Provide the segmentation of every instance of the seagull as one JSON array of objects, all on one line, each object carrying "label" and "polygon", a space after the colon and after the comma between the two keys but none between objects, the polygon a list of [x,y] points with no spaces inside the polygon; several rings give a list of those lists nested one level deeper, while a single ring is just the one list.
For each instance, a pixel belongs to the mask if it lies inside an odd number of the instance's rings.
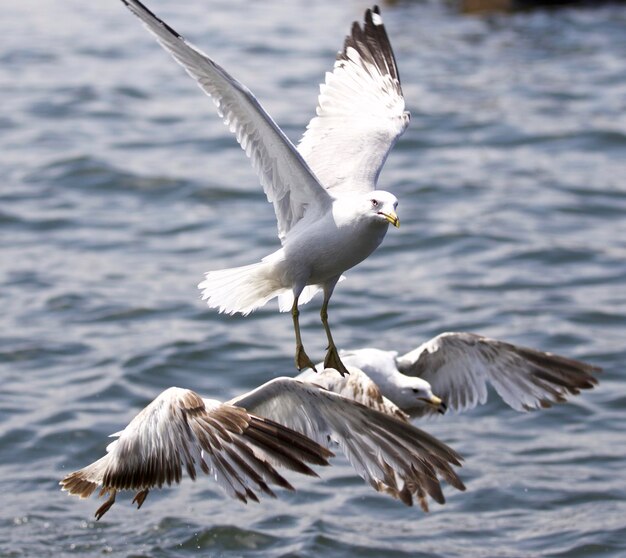
[{"label": "seagull", "polygon": [[312,381],[342,395],[397,417],[417,417],[445,412],[447,408],[457,411],[465,411],[486,403],[488,392],[487,388],[490,384],[506,404],[519,412],[549,407],[554,403],[564,403],[569,395],[578,395],[580,390],[593,388],[598,382],[595,376],[601,369],[590,364],[549,353],[466,332],[448,332],[438,335],[406,354],[372,348],[366,348],[342,352],[342,359],[350,369],[357,368],[348,379],[324,371],[312,377],[308,369],[297,377],[303,381]]},{"label": "seagull", "polygon": [[151,489],[181,482],[183,468],[194,481],[197,475],[196,466],[205,474],[213,476],[219,485],[228,495],[245,503],[249,500],[259,502],[257,492],[276,497],[269,485],[273,484],[289,490],[294,490],[290,483],[275,470],[275,464],[306,475],[318,476],[305,464],[328,465],[327,459],[335,454],[304,436],[273,421],[247,413],[245,409],[203,398],[191,390],[172,387],[163,392],[145,408],[121,431],[111,436],[118,438],[108,445],[106,455],[93,463],[68,475],[60,482],[62,489],[81,498],[88,498],[100,487],[99,497],[109,494],[109,499],[94,513],[98,520],[113,506],[118,491],[127,490],[136,491],[133,501],[140,509]]},{"label": "seagull", "polygon": [[99,496],[109,495],[109,499],[95,512],[98,520],[113,506],[118,490],[136,490],[133,502],[140,508],[151,489],[180,482],[184,470],[192,479],[196,479],[196,468],[213,476],[228,495],[245,503],[249,500],[258,501],[257,492],[274,496],[270,483],[293,491],[292,486],[275,470],[275,466],[282,466],[306,475],[318,476],[306,464],[326,465],[334,453],[325,447],[332,441],[340,447],[358,474],[376,490],[388,494],[410,507],[416,499],[424,511],[428,511],[427,495],[442,505],[445,501],[438,476],[459,490],[466,488],[452,467],[461,465],[462,457],[447,445],[412,425],[320,387],[282,376],[225,403],[203,398],[191,390],[173,387],[166,390],[136,416],[108,447],[106,456],[67,476],[60,482],[63,489],[82,498],[89,497],[100,487]]},{"label": "seagull", "polygon": [[[308,369],[300,373],[296,379],[323,387],[328,390],[359,402],[369,407],[398,418],[406,423],[410,420],[412,410],[432,409],[443,415],[447,410],[447,405],[442,399],[433,393],[432,386],[422,378],[405,376],[392,367],[393,363],[389,356],[389,352],[376,349],[361,349],[360,358],[344,358],[350,374],[342,377],[334,369],[324,369],[321,363],[317,365],[317,372]],[[369,376],[359,365],[372,372]],[[343,357],[351,353],[340,352]],[[373,376],[379,380],[380,384],[373,380]]]},{"label": "seagull", "polygon": [[367,10],[363,27],[355,22],[334,65],[320,88],[317,110],[297,148],[289,140],[248,89],[149,10],[139,0],[122,0],[173,57],[215,102],[218,112],[250,159],[276,215],[281,248],[253,264],[235,268],[209,271],[198,286],[208,306],[230,314],[239,313],[246,315],[278,296],[279,311],[291,311],[296,341],[295,363],[298,370],[315,366],[304,349],[300,333],[298,305],[308,302],[319,290],[324,291],[320,316],[329,343],[324,365],[346,374],[333,339],[328,322],[328,304],[336,285],[346,271],[364,260],[381,244],[390,224],[398,227],[397,198],[389,192],[375,189],[379,174],[390,150],[409,124],[410,114],[406,110],[394,55],[378,7]]}]

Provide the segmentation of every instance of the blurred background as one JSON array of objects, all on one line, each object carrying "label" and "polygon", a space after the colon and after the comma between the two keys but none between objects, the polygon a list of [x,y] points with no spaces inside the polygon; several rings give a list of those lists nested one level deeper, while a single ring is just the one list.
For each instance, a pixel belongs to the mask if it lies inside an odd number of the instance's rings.
[{"label": "blurred background", "polygon": [[[626,7],[619,3],[517,11],[502,2],[495,12],[461,3],[398,1],[380,6],[398,63],[412,123],[387,161],[379,185],[397,194],[402,228],[390,231],[379,251],[351,272],[334,294],[330,321],[340,348],[369,346],[406,351],[441,331],[470,331],[591,362],[605,369],[599,387],[555,409],[519,415],[492,397],[483,408],[418,424],[464,454],[467,493],[445,490],[449,501],[426,515],[370,490],[340,457],[315,480],[292,478],[299,491],[247,506],[226,499],[209,478],[152,494],[138,513],[125,497],[98,523],[93,521],[97,500],[81,501],[58,491],[59,478],[101,456],[108,439],[162,390],[175,384],[211,397],[226,399],[279,375],[294,375],[291,319],[271,304],[247,318],[221,316],[202,305],[196,286],[206,270],[251,263],[278,247],[274,214],[246,158],[219,119],[212,104],[119,2],[28,0],[3,5],[0,39],[0,460],[0,556],[354,556],[617,557],[626,554],[626,388],[622,380],[626,351]],[[360,20],[368,5],[360,1],[331,1],[150,0],[148,6],[247,85],[295,142],[314,113],[318,88],[353,20]],[[325,342],[315,298],[300,315],[305,344],[312,358],[322,358]]]}]

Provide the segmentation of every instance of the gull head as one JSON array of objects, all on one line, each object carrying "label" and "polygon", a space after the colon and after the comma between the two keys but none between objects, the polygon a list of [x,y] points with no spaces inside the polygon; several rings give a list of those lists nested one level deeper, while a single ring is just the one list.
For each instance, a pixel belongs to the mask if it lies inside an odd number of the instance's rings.
[{"label": "gull head", "polygon": [[394,195],[388,192],[381,190],[375,190],[364,195],[364,210],[366,214],[377,222],[382,223],[390,223],[398,228],[400,226],[400,222],[396,212],[398,201]]},{"label": "gull head", "polygon": [[431,386],[427,381],[417,377],[404,377],[399,391],[398,396],[395,402],[402,410],[410,414],[426,407],[434,410],[440,414],[445,414],[447,407],[446,403],[439,397],[433,394]]},{"label": "gull head", "polygon": [[407,413],[418,413],[426,408],[433,409],[442,415],[447,411],[447,405],[443,400],[433,393],[430,383],[422,378],[403,374],[397,368],[396,359],[399,354],[395,351],[388,351],[372,348],[365,348],[349,351],[342,351],[341,356],[344,364],[355,366],[359,368],[377,384],[382,394]]}]

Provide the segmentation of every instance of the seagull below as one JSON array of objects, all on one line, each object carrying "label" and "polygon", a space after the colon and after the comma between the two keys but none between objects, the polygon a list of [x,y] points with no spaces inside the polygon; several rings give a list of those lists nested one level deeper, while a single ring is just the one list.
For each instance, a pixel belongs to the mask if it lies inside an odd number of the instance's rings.
[{"label": "seagull below", "polygon": [[82,498],[87,498],[99,487],[99,497],[109,494],[109,498],[95,513],[98,520],[113,506],[118,491],[129,490],[136,491],[133,501],[140,508],[151,489],[180,482],[183,470],[195,481],[197,467],[204,473],[212,476],[228,495],[245,503],[249,500],[258,502],[257,491],[275,498],[270,483],[294,491],[289,482],[276,471],[275,466],[281,466],[306,475],[317,476],[306,464],[328,465],[327,459],[334,453],[301,434],[267,419],[252,415],[242,408],[203,398],[191,390],[172,387],[163,392],[145,408],[121,431],[112,435],[116,440],[108,445],[106,455],[93,463],[66,476],[60,483],[63,489]]},{"label": "seagull below", "polygon": [[258,501],[257,492],[274,496],[270,484],[293,490],[292,486],[274,469],[279,466],[304,474],[317,476],[307,464],[325,465],[334,454],[324,446],[332,442],[340,447],[357,473],[377,491],[386,493],[411,507],[415,497],[424,511],[428,511],[428,495],[442,505],[445,501],[439,477],[459,490],[466,488],[452,467],[461,465],[462,457],[441,441],[412,425],[320,387],[290,378],[277,378],[226,403],[203,398],[193,391],[174,387],[166,390],[136,416],[108,447],[104,457],[64,478],[60,484],[68,493],[87,498],[99,488],[99,497],[109,493],[109,498],[95,513],[100,519],[114,504],[117,491],[132,490],[136,492],[133,502],[140,507],[151,489],[180,482],[184,470],[192,479],[196,479],[196,468],[213,477],[228,495],[245,503],[249,500]]},{"label": "seagull below", "polygon": [[368,348],[341,352],[342,359],[352,372],[348,379],[325,371],[313,375],[307,370],[299,375],[298,379],[323,386],[330,390],[397,417],[414,417],[445,412],[447,408],[457,411],[469,410],[486,401],[490,384],[505,403],[519,412],[549,407],[554,403],[565,402],[569,395],[578,395],[582,389],[591,389],[599,382],[595,376],[601,369],[590,364],[549,353],[466,332],[440,334],[400,357],[399,352]]},{"label": "seagull below", "polygon": [[363,27],[355,22],[334,65],[320,89],[317,110],[297,148],[290,141],[249,90],[155,15],[137,0],[122,0],[173,57],[214,101],[220,115],[250,159],[269,201],[273,203],[282,247],[259,262],[241,267],[208,272],[199,286],[208,305],[222,312],[248,314],[278,296],[280,311],[291,310],[296,340],[295,362],[298,369],[315,366],[304,350],[300,334],[298,305],[306,303],[321,289],[324,295],[320,316],[329,343],[324,365],[345,374],[346,370],[339,357],[328,323],[328,304],[335,287],[344,272],[367,258],[381,244],[390,223],[398,228],[397,199],[392,193],[375,189],[378,177],[389,152],[408,124],[410,116],[406,110],[394,55],[378,9],[367,10]]}]

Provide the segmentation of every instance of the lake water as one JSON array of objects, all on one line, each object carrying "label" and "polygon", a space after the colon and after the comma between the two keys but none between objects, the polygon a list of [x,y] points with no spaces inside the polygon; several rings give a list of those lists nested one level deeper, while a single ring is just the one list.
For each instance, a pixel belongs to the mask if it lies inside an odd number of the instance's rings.
[{"label": "lake water", "polygon": [[[196,286],[206,270],[254,262],[277,247],[274,215],[244,155],[215,114],[213,106],[119,2],[28,0],[3,6],[0,58],[0,492],[0,556],[259,556],[616,557],[626,555],[626,209],[626,7],[612,6],[480,18],[464,17],[436,2],[397,2],[382,9],[396,53],[412,123],[387,162],[379,184],[399,196],[402,228],[391,230],[378,253],[349,273],[332,298],[331,321],[340,348],[369,346],[407,350],[443,330],[471,331],[586,360],[604,368],[600,387],[549,411],[519,415],[492,396],[486,406],[462,415],[450,415],[420,424],[464,455],[465,494],[446,487],[447,505],[433,504],[429,515],[371,491],[340,456],[315,479],[288,476],[299,491],[246,506],[226,498],[209,478],[152,494],[138,513],[125,496],[100,522],[93,521],[97,500],[80,501],[58,490],[59,478],[101,456],[108,438],[163,389],[176,384],[215,398],[229,398],[278,375],[294,374],[292,321],[272,304],[246,318],[221,316],[202,305]],[[360,19],[366,6],[360,2],[152,0],[151,8],[248,85],[294,141],[313,114],[318,85],[354,19]],[[302,311],[303,338],[311,357],[321,359],[325,344],[316,299]]]}]

